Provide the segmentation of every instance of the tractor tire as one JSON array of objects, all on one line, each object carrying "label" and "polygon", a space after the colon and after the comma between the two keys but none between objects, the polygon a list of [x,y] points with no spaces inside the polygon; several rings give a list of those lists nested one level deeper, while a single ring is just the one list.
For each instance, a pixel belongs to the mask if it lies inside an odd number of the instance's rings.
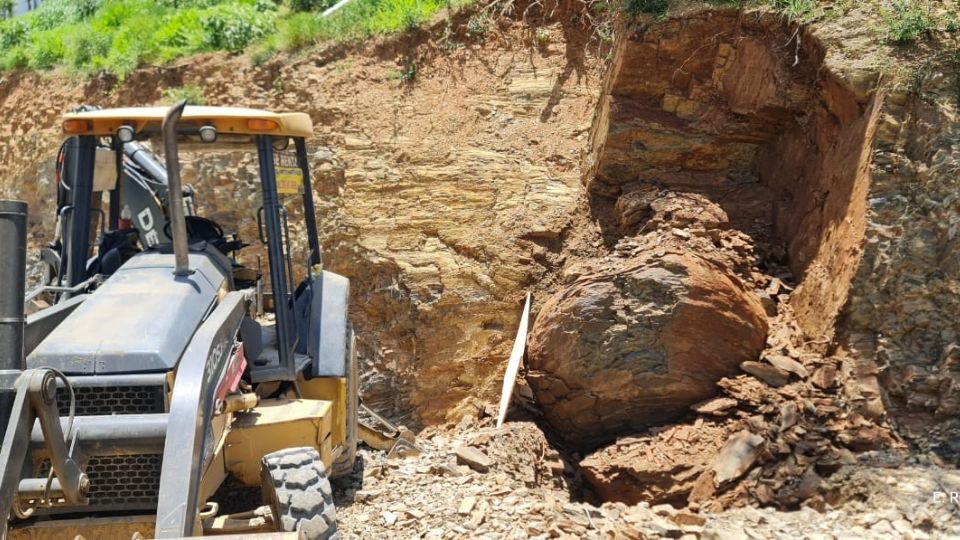
[{"label": "tractor tire", "polygon": [[262,484],[265,501],[271,506],[278,530],[285,532],[298,532],[303,540],[340,540],[341,536],[337,530],[336,515],[331,486],[326,469],[317,451],[311,447],[287,448],[263,457],[261,464]]}]

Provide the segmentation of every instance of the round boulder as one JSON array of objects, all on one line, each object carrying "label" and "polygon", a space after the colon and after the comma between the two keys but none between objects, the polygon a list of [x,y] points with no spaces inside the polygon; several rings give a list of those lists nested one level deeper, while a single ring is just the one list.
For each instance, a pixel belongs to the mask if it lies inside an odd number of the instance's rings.
[{"label": "round boulder", "polygon": [[738,373],[740,362],[757,359],[764,346],[767,332],[766,316],[759,300],[726,270],[682,248],[668,253],[642,254],[609,266],[607,270],[581,276],[548,299],[539,314],[529,339],[529,382],[549,422],[569,443],[581,449],[594,448],[622,434],[676,419],[688,412],[688,407],[715,394],[717,380]]}]

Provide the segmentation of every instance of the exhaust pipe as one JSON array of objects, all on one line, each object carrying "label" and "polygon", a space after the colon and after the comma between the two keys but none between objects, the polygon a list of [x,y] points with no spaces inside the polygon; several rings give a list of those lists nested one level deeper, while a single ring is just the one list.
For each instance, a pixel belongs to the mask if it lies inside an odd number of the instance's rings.
[{"label": "exhaust pipe", "polygon": [[[0,276],[3,276],[3,285],[0,289],[0,442],[5,437],[13,406],[16,392],[14,386],[16,379],[26,367],[23,348],[24,332],[24,311],[27,215],[28,206],[24,201],[0,200]],[[7,516],[0,516],[4,521]]]},{"label": "exhaust pipe", "polygon": [[0,370],[25,370],[23,348],[26,248],[27,216],[28,206],[26,202],[11,200],[0,200],[0,276],[4,276],[4,286],[0,288]]},{"label": "exhaust pipe", "polygon": [[165,117],[162,126],[168,182],[168,197],[172,236],[175,259],[175,268],[174,275],[179,276],[185,276],[193,273],[189,268],[187,237],[184,212],[182,187],[178,152],[177,131],[177,125],[186,105],[186,100],[182,100],[170,108]]}]

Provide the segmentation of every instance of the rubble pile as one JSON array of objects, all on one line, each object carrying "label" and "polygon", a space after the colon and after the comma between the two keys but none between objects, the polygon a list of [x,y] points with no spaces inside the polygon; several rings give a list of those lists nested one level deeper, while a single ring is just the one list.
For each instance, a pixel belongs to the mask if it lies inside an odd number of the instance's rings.
[{"label": "rubble pile", "polygon": [[710,513],[706,507],[677,508],[669,504],[606,502],[593,505],[588,492],[579,491],[576,467],[566,462],[534,422],[518,419],[496,430],[490,417],[478,421],[469,416],[459,424],[426,429],[417,436],[421,453],[412,452],[407,458],[389,457],[383,452],[362,450],[363,472],[334,484],[340,530],[346,538],[415,538],[446,539],[467,537],[534,539],[563,538],[616,539],[679,538],[686,540],[791,537],[817,539],[862,538],[938,538],[960,533],[960,522],[949,500],[932,503],[932,491],[960,491],[960,475],[917,460],[907,461],[890,454],[874,453],[870,462],[861,459],[843,467],[825,484],[829,497],[822,509],[805,506],[794,512],[748,507]]},{"label": "rubble pile", "polygon": [[[622,195],[615,206],[622,236],[611,253],[600,259],[586,259],[566,268],[568,286],[544,304],[531,337],[529,381],[549,423],[579,450],[585,440],[603,444],[602,436],[620,430],[620,438],[582,460],[583,478],[603,500],[627,503],[673,504],[716,511],[748,503],[794,510],[804,504],[824,510],[824,480],[844,465],[854,463],[858,452],[901,447],[886,423],[875,370],[846,356],[843,350],[828,351],[823,342],[805,338],[791,304],[793,277],[772,228],[761,223],[733,229],[724,210],[704,196],[650,186]],[[742,291],[744,311],[735,309],[716,288],[687,288],[653,301],[652,288],[622,268],[660,271],[661,282],[672,272],[688,279],[695,274],[693,260]],[[652,368],[646,356],[609,354],[628,335],[643,335],[653,329],[669,338],[641,347],[628,343],[627,349],[665,351],[663,364]],[[749,315],[761,321],[746,327],[763,330],[756,345],[741,331]],[[682,321],[682,333],[662,330],[657,317]],[[596,287],[621,280],[627,293]],[[685,303],[693,304],[700,316],[684,320]],[[562,402],[556,388],[567,389],[567,400]],[[617,335],[597,330],[605,327],[619,329]],[[671,415],[672,425],[656,420]],[[623,311],[630,320],[618,320]]]}]

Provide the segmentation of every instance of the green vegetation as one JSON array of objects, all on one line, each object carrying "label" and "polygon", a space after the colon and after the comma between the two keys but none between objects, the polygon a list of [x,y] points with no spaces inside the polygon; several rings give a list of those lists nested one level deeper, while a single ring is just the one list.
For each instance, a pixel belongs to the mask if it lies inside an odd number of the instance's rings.
[{"label": "green vegetation", "polygon": [[327,18],[320,18],[316,12],[299,13],[277,19],[277,32],[259,44],[254,55],[268,55],[277,50],[294,50],[329,41],[344,41],[413,30],[428,21],[443,9],[454,9],[471,4],[475,0],[355,0]]},{"label": "green vegetation", "polygon": [[535,32],[535,38],[538,46],[543,47],[549,44],[551,38],[549,30],[545,28],[537,28]]},{"label": "green vegetation", "polygon": [[[101,72],[111,73],[122,79],[143,63],[164,63],[189,54],[212,51],[239,53],[250,50],[253,64],[263,63],[278,51],[297,50],[319,44],[415,30],[443,10],[452,10],[471,4],[477,0],[356,0],[325,19],[319,15],[337,0],[46,0],[36,10],[12,19],[12,0],[0,1],[0,40],[0,70],[65,68],[68,72],[83,76]],[[947,32],[956,33],[960,28],[956,9],[937,17],[929,3],[919,0],[883,0],[881,31],[891,43],[906,44],[935,32],[941,24]],[[808,23],[847,9],[852,0],[707,0],[716,5],[735,6],[766,5],[794,21]],[[596,0],[589,4],[602,42],[612,37],[611,15],[618,10],[632,17],[644,15],[666,16],[671,0]],[[490,9],[479,10],[466,21],[466,36],[481,41],[494,26]],[[463,45],[455,42],[450,25],[439,43],[446,49],[455,50]],[[540,47],[549,42],[549,33],[542,31],[534,36]],[[409,80],[415,79],[415,70],[409,70]]]},{"label": "green vegetation", "polygon": [[[885,8],[881,10],[885,38],[892,43],[900,45],[907,44],[932,34],[937,28],[939,20],[922,1],[914,0],[894,0]],[[948,30],[950,25],[948,20]]]},{"label": "green vegetation", "polygon": [[472,15],[468,20],[467,25],[467,35],[473,38],[477,38],[481,39],[490,31],[491,25],[491,21],[489,15],[484,11]]},{"label": "green vegetation", "polygon": [[[831,12],[846,10],[849,6],[850,0],[705,0],[711,4],[719,6],[732,7],[767,6],[792,20],[805,23],[821,18]],[[649,14],[659,18],[666,16],[671,4],[671,0],[621,0],[621,9],[627,14],[634,17],[644,14]]]},{"label": "green vegetation", "polygon": [[0,17],[7,18],[12,17],[15,4],[15,0],[0,0]]},{"label": "green vegetation", "polygon": [[[61,66],[78,75],[109,71],[122,79],[144,62],[163,63],[193,53],[212,51],[240,52],[253,48],[253,63],[263,62],[276,51],[298,49],[329,40],[339,41],[415,29],[442,9],[466,5],[473,0],[357,0],[325,19],[319,14],[337,0],[46,0],[39,8],[20,17],[0,20],[0,69],[8,70],[20,68],[45,69]],[[0,14],[4,9],[6,0],[0,0]]]}]

